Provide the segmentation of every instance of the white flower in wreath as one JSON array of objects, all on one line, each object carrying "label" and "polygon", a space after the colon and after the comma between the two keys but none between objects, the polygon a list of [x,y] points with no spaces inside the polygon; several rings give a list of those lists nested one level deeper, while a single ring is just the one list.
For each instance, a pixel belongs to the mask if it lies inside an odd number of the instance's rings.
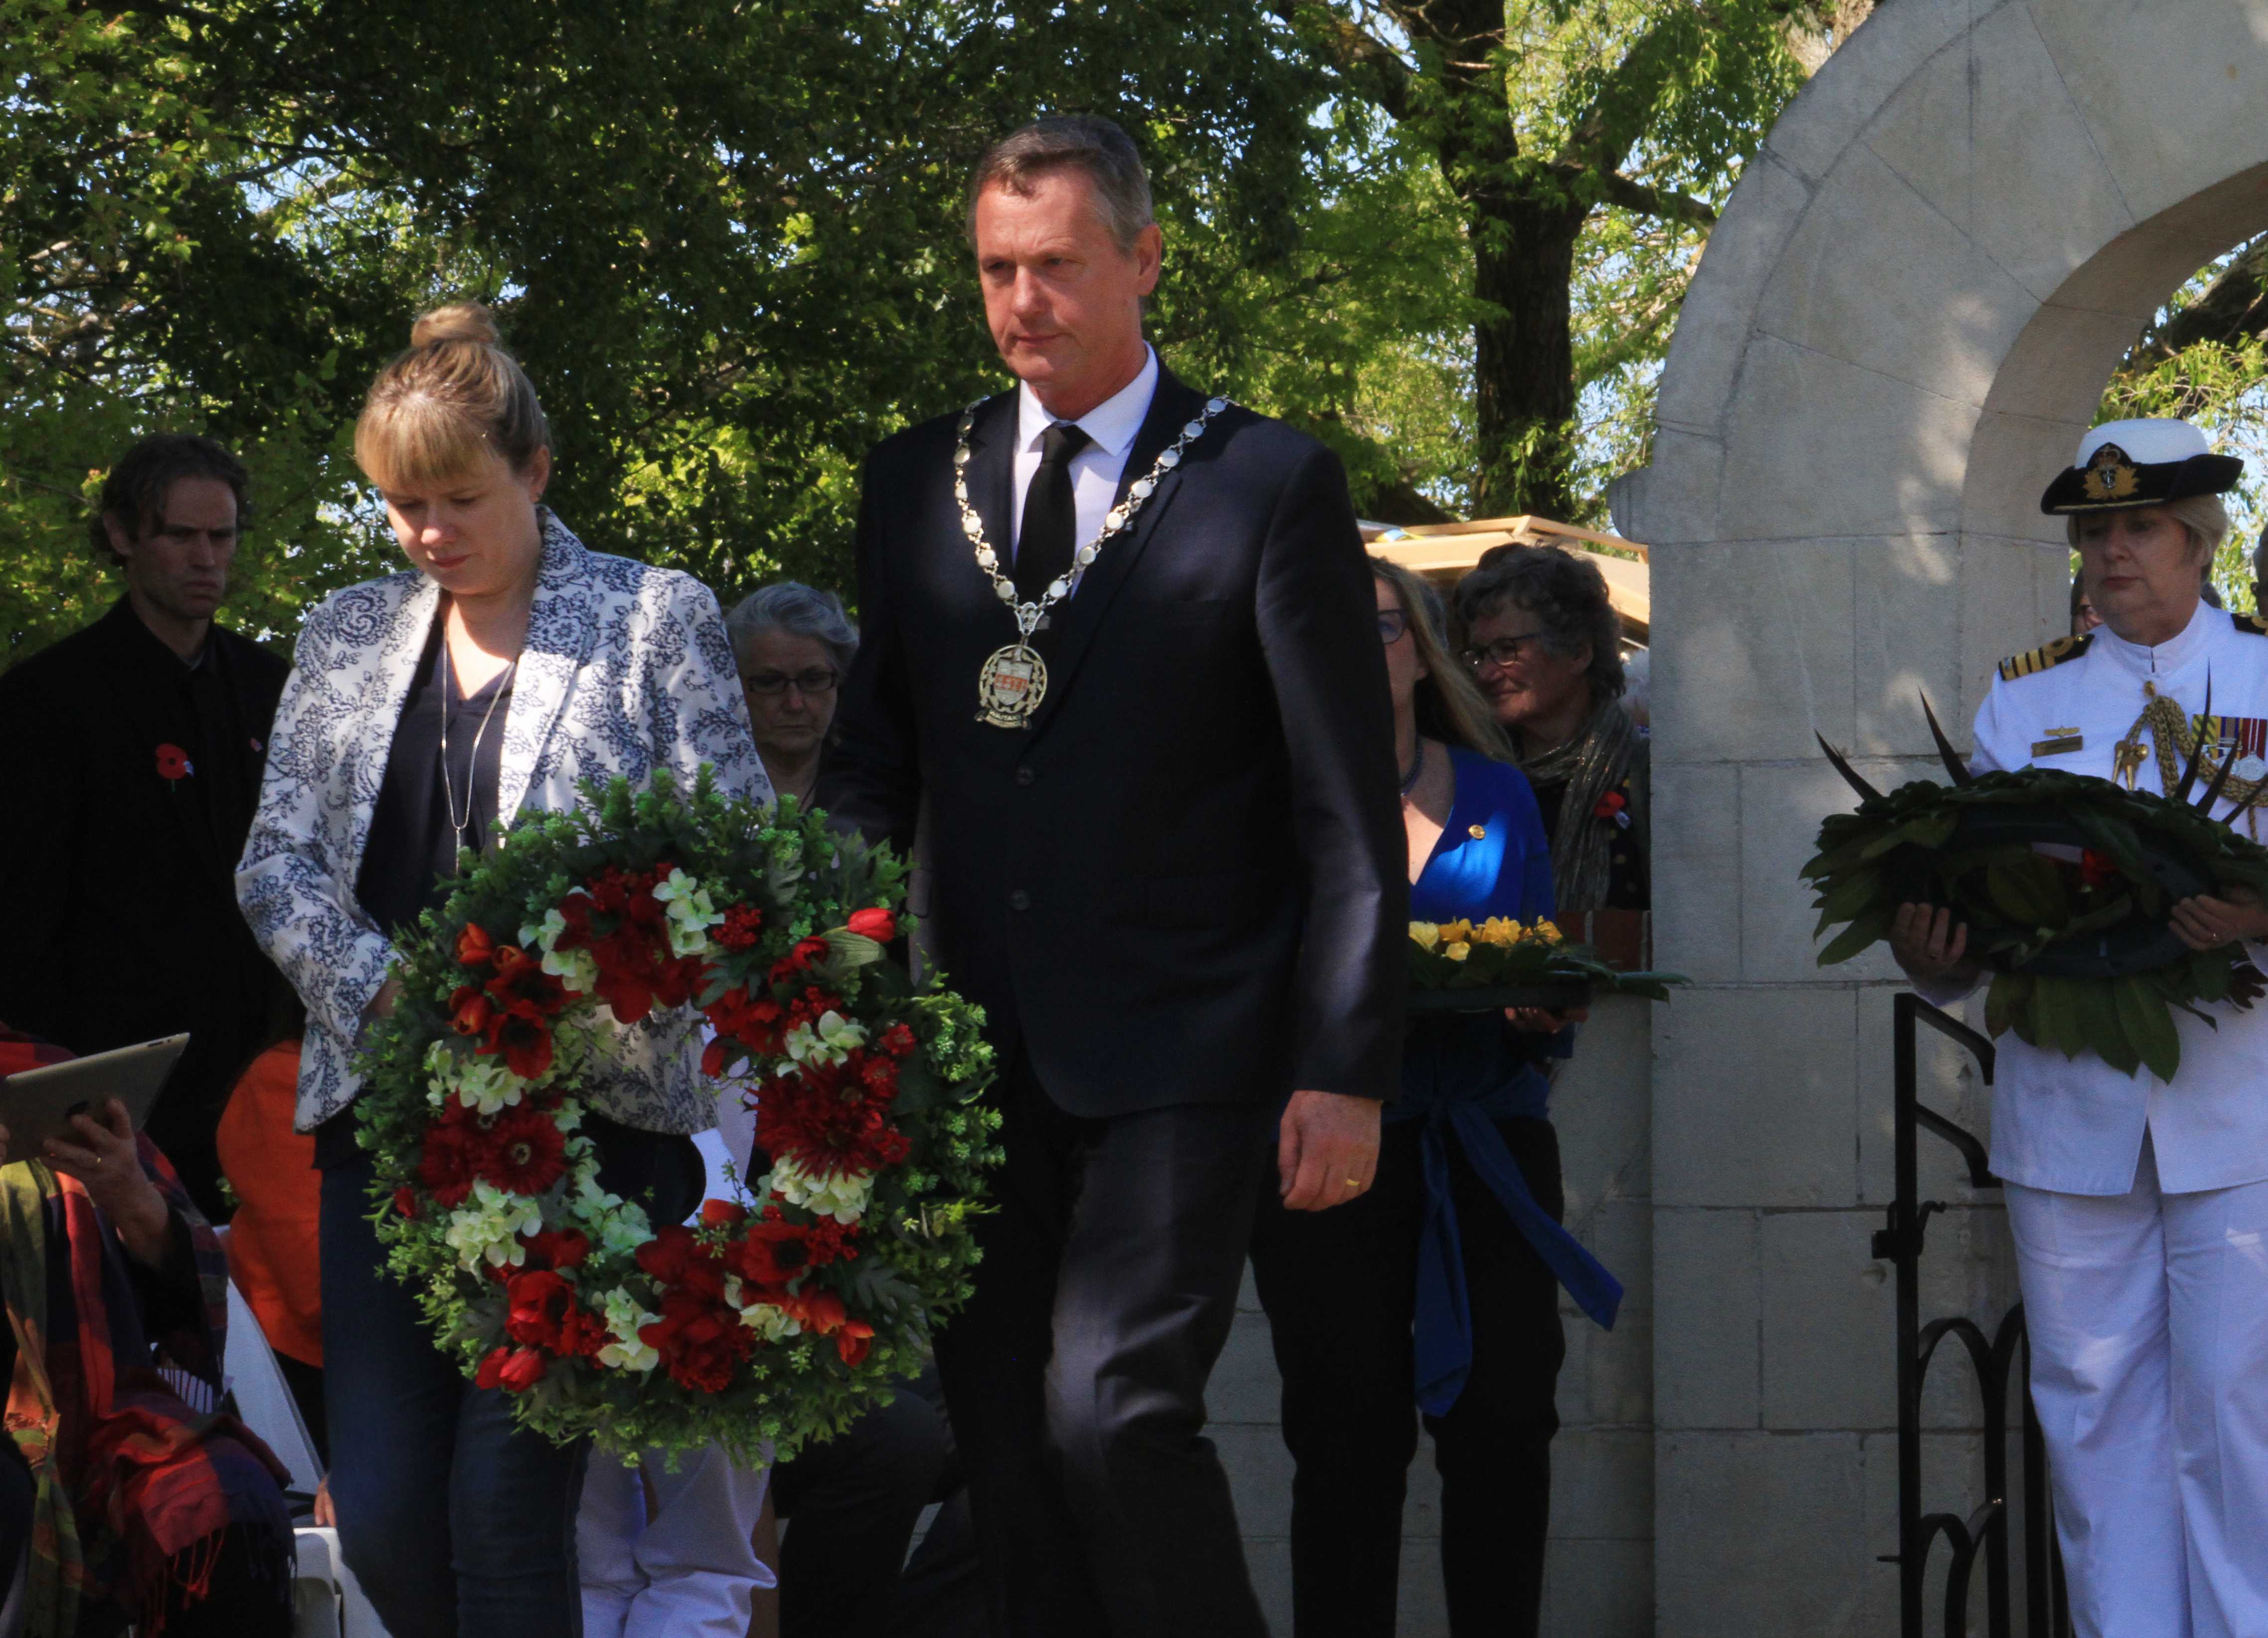
[{"label": "white flower in wreath", "polygon": [[605,1190],[598,1182],[595,1162],[577,1166],[570,1201],[570,1212],[607,1253],[633,1258],[639,1248],[654,1237],[651,1223],[643,1208]]},{"label": "white flower in wreath", "polygon": [[456,1060],[453,1076],[454,1091],[461,1103],[484,1115],[493,1115],[507,1106],[519,1104],[528,1083],[512,1072],[499,1057],[483,1057],[476,1054]]},{"label": "white flower in wreath", "polygon": [[851,1051],[864,1045],[868,1038],[865,1029],[829,1010],[814,1024],[798,1024],[785,1037],[784,1047],[789,1057],[799,1065],[814,1062],[836,1066],[845,1061]]},{"label": "white flower in wreath", "polygon": [[790,1203],[847,1225],[858,1222],[871,1197],[873,1177],[870,1172],[830,1176],[808,1172],[792,1158],[777,1159],[762,1190],[776,1193]]},{"label": "white flower in wreath", "polygon": [[[589,951],[579,949],[562,951],[556,948],[557,941],[568,930],[568,924],[559,907],[549,908],[541,922],[523,925],[519,935],[523,947],[534,947],[543,951],[542,971],[560,979],[566,989],[578,994],[589,994],[597,987],[598,962]],[[573,893],[587,896],[580,887],[573,890]]]},{"label": "white flower in wreath", "polygon": [[709,947],[708,929],[724,922],[724,914],[715,909],[707,889],[681,870],[674,867],[669,876],[652,890],[654,899],[664,904],[672,952],[680,957],[704,954]]},{"label": "white flower in wreath", "polygon": [[491,1267],[520,1266],[525,1262],[525,1247],[519,1243],[520,1233],[540,1231],[543,1226],[541,1208],[534,1198],[510,1194],[482,1180],[475,1182],[468,1203],[450,1212],[444,1239],[457,1252],[460,1267],[470,1272],[486,1264]]},{"label": "white flower in wreath", "polygon": [[618,1287],[607,1291],[603,1303],[604,1319],[613,1341],[600,1347],[596,1358],[606,1368],[643,1372],[652,1371],[660,1363],[658,1352],[642,1341],[637,1333],[642,1326],[658,1322],[659,1316],[644,1309],[629,1292]]},{"label": "white flower in wreath", "polygon": [[454,1073],[457,1056],[445,1039],[436,1039],[429,1047],[423,1060],[423,1067],[428,1072],[427,1104],[436,1109],[441,1107],[454,1090]]},{"label": "white flower in wreath", "polygon": [[803,1328],[799,1321],[776,1304],[759,1303],[740,1309],[740,1322],[755,1331],[767,1343],[776,1343],[801,1334]]}]

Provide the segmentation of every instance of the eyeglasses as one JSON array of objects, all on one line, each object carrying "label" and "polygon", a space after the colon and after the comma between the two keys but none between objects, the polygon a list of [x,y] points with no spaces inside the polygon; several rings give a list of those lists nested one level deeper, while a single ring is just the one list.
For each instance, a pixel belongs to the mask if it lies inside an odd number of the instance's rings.
[{"label": "eyeglasses", "polygon": [[744,686],[752,693],[770,696],[783,694],[791,684],[806,695],[823,694],[834,691],[838,682],[837,673],[830,668],[816,667],[793,673],[768,670],[747,673],[743,678]]},{"label": "eyeglasses", "polygon": [[1390,645],[1400,639],[1409,628],[1409,621],[1406,612],[1399,607],[1381,609],[1377,611],[1377,626],[1381,645]]},{"label": "eyeglasses", "polygon": [[1481,647],[1463,650],[1461,657],[1469,669],[1477,672],[1486,665],[1501,669],[1510,666],[1519,659],[1523,645],[1543,638],[1547,634],[1536,631],[1498,638]]}]

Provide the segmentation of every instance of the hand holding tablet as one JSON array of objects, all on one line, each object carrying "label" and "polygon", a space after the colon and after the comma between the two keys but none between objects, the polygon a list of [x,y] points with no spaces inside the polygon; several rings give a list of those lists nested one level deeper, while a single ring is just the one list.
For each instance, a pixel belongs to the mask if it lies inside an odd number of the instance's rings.
[{"label": "hand holding tablet", "polygon": [[140,1164],[134,1132],[149,1111],[188,1038],[181,1035],[30,1070],[0,1080],[0,1161],[41,1158],[56,1172],[77,1178],[99,1208],[109,1218],[129,1253],[148,1267],[164,1261],[171,1232],[171,1211]]}]

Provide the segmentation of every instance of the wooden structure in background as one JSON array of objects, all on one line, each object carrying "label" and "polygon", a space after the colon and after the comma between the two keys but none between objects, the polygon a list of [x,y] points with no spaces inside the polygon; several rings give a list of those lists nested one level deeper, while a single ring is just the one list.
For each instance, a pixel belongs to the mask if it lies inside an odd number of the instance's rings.
[{"label": "wooden structure in background", "polygon": [[[1635,648],[1647,645],[1650,633],[1650,567],[1647,546],[1528,514],[1509,518],[1407,526],[1363,523],[1362,534],[1372,553],[1423,576],[1445,592],[1490,549],[1505,544],[1551,545],[1579,554],[1599,569],[1623,622],[1625,643]],[[1637,561],[1597,550],[1598,546],[1634,554]]]}]

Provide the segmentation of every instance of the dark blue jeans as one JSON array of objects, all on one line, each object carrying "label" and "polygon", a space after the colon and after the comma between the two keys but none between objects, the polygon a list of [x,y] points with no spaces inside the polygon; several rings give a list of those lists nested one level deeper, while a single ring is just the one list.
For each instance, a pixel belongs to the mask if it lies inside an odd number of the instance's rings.
[{"label": "dark blue jeans", "polygon": [[[385,1273],[369,1200],[370,1161],[361,1154],[322,1173],[321,1280],[331,1487],[344,1556],[391,1634],[405,1638],[579,1638],[582,1613],[573,1541],[587,1447],[561,1446],[516,1426],[503,1391],[477,1389],[438,1347],[409,1289]],[[700,1198],[700,1160],[689,1140],[635,1132],[593,1119],[585,1128],[598,1144],[607,1186],[627,1197],[646,1195],[656,1223],[679,1222]]]}]

